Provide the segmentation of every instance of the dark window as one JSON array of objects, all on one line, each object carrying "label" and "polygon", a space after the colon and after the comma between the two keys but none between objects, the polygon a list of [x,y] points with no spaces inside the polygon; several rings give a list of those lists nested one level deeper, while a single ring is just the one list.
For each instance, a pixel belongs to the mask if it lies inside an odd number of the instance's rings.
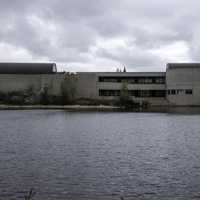
[{"label": "dark window", "polygon": [[99,90],[99,96],[119,96],[120,94],[120,90]]},{"label": "dark window", "polygon": [[189,95],[193,94],[193,93],[192,89],[186,89],[185,92],[185,94],[191,94]]},{"label": "dark window", "polygon": [[193,94],[193,90],[191,89],[176,89],[178,90],[173,89],[172,90],[168,90],[168,95],[174,95],[178,94],[176,95],[189,94],[189,95]]},{"label": "dark window", "polygon": [[[131,96],[138,97],[165,97],[166,95],[166,94],[165,90],[128,90],[128,94]],[[120,90],[108,90],[100,89],[99,92],[99,96],[120,96]]]},{"label": "dark window", "polygon": [[150,97],[151,95],[151,94],[150,90],[140,90],[140,97]]},{"label": "dark window", "polygon": [[112,83],[119,82],[126,82],[130,84],[164,84],[165,82],[165,77],[137,77],[139,76],[135,77],[115,77],[103,76],[105,77],[100,77],[98,78],[99,82],[114,82]]},{"label": "dark window", "polygon": [[175,95],[176,94],[176,90],[171,90],[171,95]]},{"label": "dark window", "polygon": [[155,83],[160,84],[161,84],[165,83],[165,79],[163,78],[155,78]]},{"label": "dark window", "polygon": [[151,96],[154,97],[166,97],[166,91],[164,90],[152,90],[152,92]]}]

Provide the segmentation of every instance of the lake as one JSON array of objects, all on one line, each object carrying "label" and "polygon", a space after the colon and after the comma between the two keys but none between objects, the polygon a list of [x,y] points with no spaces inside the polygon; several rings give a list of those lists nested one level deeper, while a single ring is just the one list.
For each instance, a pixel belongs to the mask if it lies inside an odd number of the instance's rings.
[{"label": "lake", "polygon": [[24,199],[24,195],[33,187],[36,192],[35,200],[55,200],[59,199],[80,200],[111,200],[120,200],[120,196],[125,199],[131,199],[152,200],[157,199],[176,200],[200,199],[200,114],[168,113],[142,113],[120,112],[70,112],[59,110],[35,110],[13,111],[0,111],[0,200],[13,200]]}]

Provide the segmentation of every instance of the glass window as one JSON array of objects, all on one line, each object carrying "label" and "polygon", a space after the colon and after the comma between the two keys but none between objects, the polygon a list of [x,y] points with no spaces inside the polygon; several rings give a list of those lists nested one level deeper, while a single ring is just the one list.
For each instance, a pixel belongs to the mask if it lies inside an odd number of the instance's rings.
[{"label": "glass window", "polygon": [[131,84],[154,84],[152,83],[157,84],[161,84],[165,83],[165,78],[163,77],[136,77],[138,76],[128,77],[112,76],[109,77],[107,76],[102,77],[104,76],[98,78],[99,83],[100,82],[123,82],[125,81]]},{"label": "glass window", "polygon": [[171,95],[175,95],[176,94],[176,90],[171,90]]},{"label": "glass window", "polygon": [[155,83],[160,84],[161,84],[165,83],[165,79],[163,78],[155,78]]},{"label": "glass window", "polygon": [[185,94],[191,94],[189,95],[193,94],[193,90],[191,89],[186,89],[185,92]]}]

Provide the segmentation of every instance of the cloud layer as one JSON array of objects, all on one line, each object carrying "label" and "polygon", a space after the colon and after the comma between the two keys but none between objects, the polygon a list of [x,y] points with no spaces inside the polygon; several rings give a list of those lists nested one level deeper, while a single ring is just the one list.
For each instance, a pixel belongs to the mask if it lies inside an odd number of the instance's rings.
[{"label": "cloud layer", "polygon": [[129,71],[164,71],[166,62],[200,62],[199,54],[200,52],[200,25],[199,27],[200,16],[199,12],[200,4],[195,0],[186,1],[178,0],[170,0],[166,1],[154,0],[142,0],[138,1],[134,0],[72,0],[36,0],[32,1],[22,0],[14,0],[10,1],[0,1],[0,21],[1,25],[0,34],[0,62],[39,62],[52,61],[57,63],[61,70],[72,71],[112,71],[125,65]]}]

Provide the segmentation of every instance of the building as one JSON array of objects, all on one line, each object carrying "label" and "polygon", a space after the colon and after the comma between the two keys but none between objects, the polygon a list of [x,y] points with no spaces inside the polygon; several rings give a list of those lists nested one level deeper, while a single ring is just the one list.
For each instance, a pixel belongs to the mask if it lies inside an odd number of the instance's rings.
[{"label": "building", "polygon": [[57,68],[55,63],[0,63],[0,92],[3,93],[15,92],[24,91],[28,89],[29,88],[31,88],[37,93],[41,92],[44,88],[44,87],[48,87],[49,93],[52,95],[60,95],[60,85],[64,76],[63,74],[59,73],[57,73]]},{"label": "building", "polygon": [[136,102],[140,103],[147,102],[153,106],[200,106],[200,63],[169,63],[166,67],[166,72],[79,72],[75,74],[57,72],[56,63],[0,63],[0,93],[21,92],[26,91],[29,87],[34,88],[34,93],[40,93],[46,87],[48,87],[48,94],[52,96],[61,96],[73,91],[73,97],[77,100],[84,99],[102,102],[108,101],[111,102],[119,98],[122,85],[125,82],[127,86],[129,96]]},{"label": "building", "polygon": [[137,102],[147,102],[152,105],[156,105],[163,106],[161,105],[182,106],[200,106],[200,63],[168,63],[166,67],[166,72],[99,72],[86,72],[78,73],[78,93],[77,91],[78,98],[85,98],[105,100],[113,100],[117,98],[120,94],[121,87],[123,82],[127,82],[128,91],[133,100]]},{"label": "building", "polygon": [[53,74],[57,73],[57,68],[55,63],[0,63],[0,74]]},{"label": "building", "polygon": [[168,101],[170,105],[187,106],[189,105],[194,106],[200,106],[200,63],[169,63],[168,65],[167,63],[166,76],[166,98]]},{"label": "building", "polygon": [[137,102],[148,102],[154,105],[167,105],[166,96],[166,80],[164,72],[96,72],[87,73],[82,73],[78,73],[78,90],[77,92],[78,98],[84,98],[82,97],[93,99],[97,99],[106,101],[107,100],[112,100],[116,99],[120,96],[120,92],[123,82],[127,82],[128,92],[130,97]]}]

